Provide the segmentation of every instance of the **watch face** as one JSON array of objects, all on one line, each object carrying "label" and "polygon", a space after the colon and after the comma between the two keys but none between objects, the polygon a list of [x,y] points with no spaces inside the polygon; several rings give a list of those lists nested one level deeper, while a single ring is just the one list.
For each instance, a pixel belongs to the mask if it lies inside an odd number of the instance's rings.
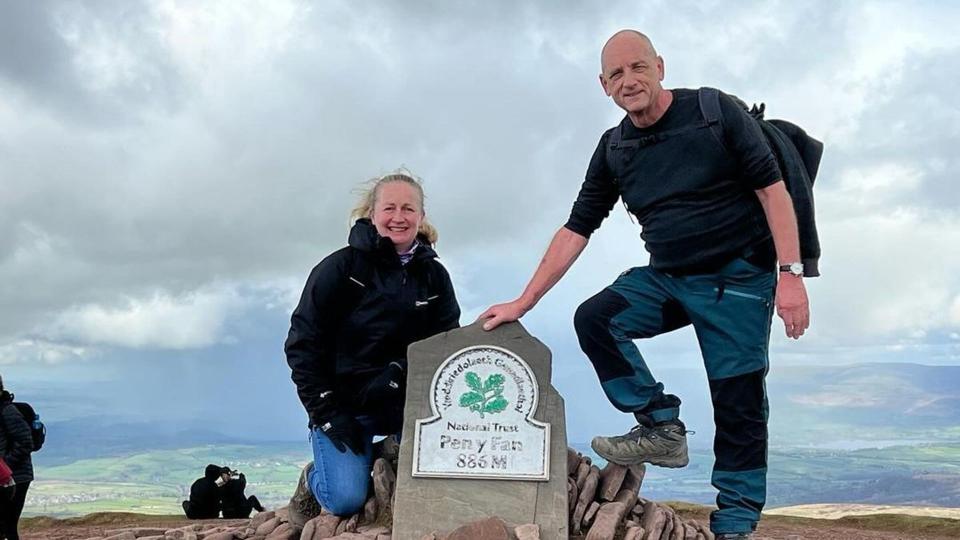
[{"label": "watch face", "polygon": [[787,272],[794,275],[798,276],[802,276],[804,268],[803,264],[799,262],[796,262],[788,264],[779,266],[781,272]]}]

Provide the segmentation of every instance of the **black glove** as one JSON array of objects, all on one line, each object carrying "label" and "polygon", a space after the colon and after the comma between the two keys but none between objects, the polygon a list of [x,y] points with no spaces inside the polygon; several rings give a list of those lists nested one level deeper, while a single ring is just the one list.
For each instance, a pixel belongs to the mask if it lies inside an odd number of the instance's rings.
[{"label": "black glove", "polygon": [[342,413],[338,413],[325,422],[319,425],[320,430],[330,439],[339,452],[345,452],[348,447],[355,455],[361,455],[364,453],[365,443],[364,431],[361,425],[352,416]]},{"label": "black glove", "polygon": [[358,396],[358,403],[363,409],[379,408],[389,405],[400,404],[405,391],[406,373],[406,361],[393,361],[377,375],[369,381],[367,385],[361,390]]}]

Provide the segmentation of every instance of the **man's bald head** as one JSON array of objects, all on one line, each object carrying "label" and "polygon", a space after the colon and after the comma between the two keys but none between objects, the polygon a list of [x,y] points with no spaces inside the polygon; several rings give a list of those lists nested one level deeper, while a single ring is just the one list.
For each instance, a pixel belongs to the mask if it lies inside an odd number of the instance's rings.
[{"label": "man's bald head", "polygon": [[649,125],[660,117],[669,105],[672,95],[668,91],[664,92],[661,84],[665,73],[663,59],[658,56],[649,38],[636,30],[621,30],[608,39],[601,53],[601,72],[599,81],[605,92],[617,105],[628,113],[636,126],[641,127]]},{"label": "man's bald head", "polygon": [[606,62],[605,62],[607,50],[612,46],[624,45],[627,46],[638,46],[643,47],[650,56],[655,59],[658,55],[650,39],[644,34],[636,30],[630,29],[625,29],[617,32],[610,37],[602,48],[601,55],[601,69],[602,73],[606,73]]}]

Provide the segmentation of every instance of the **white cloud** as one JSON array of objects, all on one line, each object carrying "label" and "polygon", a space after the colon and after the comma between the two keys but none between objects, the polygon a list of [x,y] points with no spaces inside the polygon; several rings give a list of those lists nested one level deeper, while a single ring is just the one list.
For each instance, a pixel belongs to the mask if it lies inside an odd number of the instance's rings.
[{"label": "white cloud", "polygon": [[31,339],[21,339],[7,343],[0,344],[0,364],[12,364],[16,363],[33,364],[53,364],[90,358],[95,356],[95,351],[88,347],[55,343],[43,340]]},{"label": "white cloud", "polygon": [[215,290],[200,291],[179,297],[172,297],[160,291],[148,299],[129,299],[121,306],[86,305],[69,309],[60,316],[55,324],[55,334],[82,343],[139,348],[177,349],[206,347],[217,343],[226,337],[222,334],[226,318],[243,306],[235,291],[228,288],[219,288]]},{"label": "white cloud", "polygon": [[831,200],[828,204],[842,207],[842,212],[846,215],[860,213],[880,207],[893,208],[903,200],[903,196],[913,191],[921,184],[920,179],[922,172],[910,164],[900,163],[881,163],[864,168],[848,169],[843,171],[838,178],[838,192],[831,194]]},{"label": "white cloud", "polygon": [[[953,299],[948,312],[948,318],[950,322],[955,328],[960,329],[960,293]],[[950,336],[956,339],[960,336],[956,333],[952,333]]]}]

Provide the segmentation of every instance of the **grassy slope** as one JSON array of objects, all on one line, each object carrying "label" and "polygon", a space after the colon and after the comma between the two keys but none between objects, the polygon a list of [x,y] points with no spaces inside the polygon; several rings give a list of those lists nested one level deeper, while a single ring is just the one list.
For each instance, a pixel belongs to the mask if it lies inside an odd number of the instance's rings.
[{"label": "grassy slope", "polygon": [[[133,510],[151,514],[175,514],[180,512],[179,502],[187,497],[189,486],[202,472],[207,463],[225,464],[245,472],[248,480],[247,494],[255,494],[268,506],[273,507],[284,504],[292,491],[303,464],[310,459],[308,446],[304,443],[266,446],[209,446],[178,450],[160,450],[123,457],[86,459],[55,467],[38,467],[38,479],[30,489],[25,515],[75,516],[96,512]],[[767,507],[820,503],[922,504],[932,506],[960,506],[960,445],[948,446],[903,447],[845,452],[818,450],[792,450],[771,453],[770,485]],[[658,500],[682,500],[703,504],[711,503],[714,496],[709,484],[712,455],[706,452],[694,452],[690,467],[678,470],[649,468],[643,490],[644,496]]]},{"label": "grassy slope", "polygon": [[127,511],[132,510],[149,514],[172,514],[180,512],[180,502],[188,496],[190,484],[201,475],[207,463],[226,465],[245,473],[248,481],[247,494],[256,494],[267,506],[276,506],[289,498],[303,464],[309,460],[309,449],[304,445],[285,444],[262,446],[225,445],[176,450],[162,450],[121,457],[84,459],[66,465],[38,468],[38,475],[29,492],[25,515],[74,516],[94,512]]}]

